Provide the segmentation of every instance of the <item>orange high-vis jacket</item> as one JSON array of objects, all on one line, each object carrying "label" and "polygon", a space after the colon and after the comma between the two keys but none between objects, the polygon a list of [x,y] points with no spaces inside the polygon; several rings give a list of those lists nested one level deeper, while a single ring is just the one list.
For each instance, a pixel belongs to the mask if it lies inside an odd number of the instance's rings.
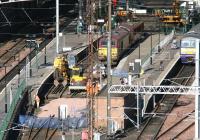
[{"label": "orange high-vis jacket", "polygon": [[89,95],[91,95],[93,92],[93,86],[91,81],[89,79],[86,85],[86,90]]},{"label": "orange high-vis jacket", "polygon": [[95,95],[99,93],[100,89],[100,84],[97,82],[94,88]]}]

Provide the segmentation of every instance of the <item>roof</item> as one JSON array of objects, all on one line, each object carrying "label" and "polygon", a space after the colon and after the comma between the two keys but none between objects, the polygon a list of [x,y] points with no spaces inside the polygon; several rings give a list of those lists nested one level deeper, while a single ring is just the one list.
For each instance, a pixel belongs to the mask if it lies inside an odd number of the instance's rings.
[{"label": "roof", "polygon": [[[112,31],[112,38],[113,38],[117,40],[123,37],[129,33],[127,32],[130,32],[131,30],[131,32],[135,30],[133,29],[135,29],[143,22],[123,22],[125,23],[121,23],[116,29]],[[107,35],[106,35],[102,38],[106,38],[107,40]]]},{"label": "roof", "polygon": [[129,32],[126,30],[122,28],[117,28],[116,30],[112,31],[112,38],[115,38],[117,40],[126,36]]},{"label": "roof", "polygon": [[153,8],[171,8],[173,5],[172,6],[173,0],[144,0],[143,5],[144,7]]},{"label": "roof", "polygon": [[189,31],[190,32],[187,32],[184,36],[184,38],[188,37],[192,37],[200,39],[200,23],[192,27]]},{"label": "roof", "polygon": [[143,4],[144,2],[144,5],[152,5],[150,4],[154,5],[152,4],[157,5],[167,5],[171,4],[171,6],[174,0],[144,0]]}]

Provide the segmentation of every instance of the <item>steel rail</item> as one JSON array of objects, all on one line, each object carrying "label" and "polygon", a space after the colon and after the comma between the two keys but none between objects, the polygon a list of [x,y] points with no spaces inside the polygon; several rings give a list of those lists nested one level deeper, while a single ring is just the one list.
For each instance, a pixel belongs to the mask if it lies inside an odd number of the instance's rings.
[{"label": "steel rail", "polygon": [[[158,117],[156,121],[154,115],[151,115],[147,122],[145,124],[139,135],[138,134],[137,140],[142,139],[144,139],[145,135],[145,134],[152,133],[153,131],[152,137],[152,139],[155,139],[163,125],[165,120],[167,116],[166,115],[162,115]],[[179,97],[179,95],[164,95],[164,96],[160,102],[160,104],[162,103],[166,106],[164,107],[163,107],[159,105],[154,109],[154,112],[159,112],[164,113],[171,112],[172,109],[176,102]],[[177,75],[177,77],[181,77],[181,76],[186,74],[185,71],[187,68],[184,66],[183,66]],[[194,72],[194,68],[192,72],[191,73],[191,69],[188,74],[189,74],[189,78]],[[183,80],[179,81],[180,84],[184,82],[186,80],[182,79]],[[151,125],[156,125],[156,129],[154,130],[153,130],[153,126]],[[159,125],[154,123],[158,121],[160,121]],[[190,81],[188,80],[184,83],[187,84],[186,82]],[[151,129],[148,129],[148,127],[151,127]],[[167,108],[165,107],[168,106]],[[165,109],[162,109],[163,108]],[[148,132],[145,132],[146,131]],[[150,131],[152,132],[149,132]]]},{"label": "steel rail", "polygon": [[195,124],[195,122],[193,122],[189,125],[179,133],[172,138],[172,140],[175,140],[177,138],[183,133]]},{"label": "steel rail", "polygon": [[156,139],[158,139],[164,135],[175,127],[179,124],[184,120],[189,117],[191,116],[189,115],[192,113],[194,113],[194,109],[192,112],[190,112],[190,114],[186,115],[186,116],[177,121],[177,122],[168,128],[166,130],[156,137]]}]

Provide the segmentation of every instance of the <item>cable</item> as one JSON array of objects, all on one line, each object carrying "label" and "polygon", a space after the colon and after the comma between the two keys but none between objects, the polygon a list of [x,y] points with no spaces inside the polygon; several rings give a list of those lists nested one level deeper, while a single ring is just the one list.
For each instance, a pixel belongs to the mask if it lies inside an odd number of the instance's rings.
[{"label": "cable", "polygon": [[1,132],[6,132],[14,129],[15,128],[19,127],[20,126],[16,126],[2,131],[0,131]]}]

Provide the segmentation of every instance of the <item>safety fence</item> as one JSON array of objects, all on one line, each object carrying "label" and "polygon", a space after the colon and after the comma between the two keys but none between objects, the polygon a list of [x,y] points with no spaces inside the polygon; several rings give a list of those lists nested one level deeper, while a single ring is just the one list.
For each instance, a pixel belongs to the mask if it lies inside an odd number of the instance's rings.
[{"label": "safety fence", "polygon": [[[13,97],[12,102],[8,108],[8,112],[5,115],[0,127],[0,140],[2,140],[6,131],[6,130],[8,127],[14,111],[17,104],[20,98],[24,97],[23,96],[24,91],[26,87],[26,82],[24,79],[19,86],[16,92]],[[5,93],[6,95],[6,92]]]},{"label": "safety fence", "polygon": [[[7,79],[4,78],[0,83],[4,85],[4,89],[0,92],[0,105],[2,106],[0,109],[0,120],[2,120],[0,123],[0,140],[4,138],[5,133],[9,126],[9,124],[11,121],[13,113],[16,108],[16,106],[20,99],[23,98],[23,94],[27,86],[30,86],[30,79],[29,81],[30,75],[30,69],[32,69],[32,72],[35,73],[37,72],[40,64],[44,63],[44,57],[41,56],[41,52],[44,56],[45,51],[38,48],[39,49],[34,51],[30,54],[32,59],[31,61],[32,65],[30,65],[30,59],[29,61],[30,56],[25,58],[25,64],[20,64],[21,67],[20,74],[18,74],[11,80],[7,78]],[[52,43],[51,42],[55,42],[53,39],[48,45],[51,46],[52,46]],[[48,44],[46,42],[44,45],[46,45]],[[7,104],[7,107],[6,106],[5,104]],[[6,109],[6,107],[7,108],[7,112]],[[43,45],[43,44],[39,44],[42,45]]]}]

